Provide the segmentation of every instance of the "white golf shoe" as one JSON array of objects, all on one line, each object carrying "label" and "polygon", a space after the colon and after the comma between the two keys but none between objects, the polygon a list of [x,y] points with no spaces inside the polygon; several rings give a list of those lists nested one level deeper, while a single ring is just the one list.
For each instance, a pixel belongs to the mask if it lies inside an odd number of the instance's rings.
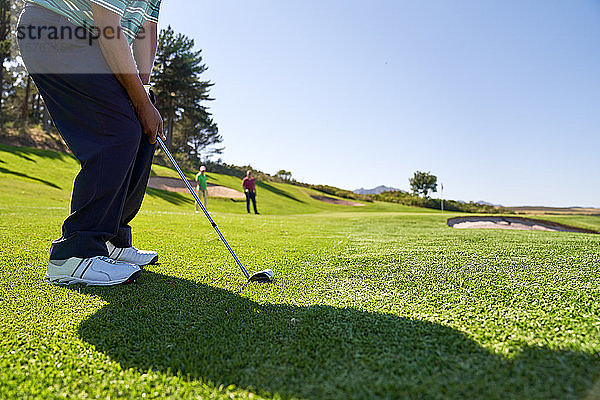
[{"label": "white golf shoe", "polygon": [[79,258],[73,257],[66,260],[50,260],[45,277],[46,281],[56,285],[64,285],[81,284],[89,286],[110,286],[133,282],[140,276],[141,270],[139,266],[128,263],[120,262],[101,256],[97,256],[90,258]]},{"label": "white golf shoe", "polygon": [[134,264],[141,267],[147,265],[154,264],[158,262],[158,253],[151,251],[145,251],[139,250],[134,247],[123,248],[115,247],[112,243],[108,242],[106,244],[108,249],[109,257],[114,260],[129,263]]}]

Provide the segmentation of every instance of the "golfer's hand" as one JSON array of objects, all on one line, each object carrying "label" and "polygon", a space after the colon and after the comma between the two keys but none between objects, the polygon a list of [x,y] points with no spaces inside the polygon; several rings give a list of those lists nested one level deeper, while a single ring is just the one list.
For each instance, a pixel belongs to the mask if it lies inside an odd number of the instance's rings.
[{"label": "golfer's hand", "polygon": [[164,142],[166,139],[163,132],[163,120],[158,111],[150,101],[149,101],[137,110],[138,117],[142,126],[144,134],[148,136],[151,144],[155,144],[157,136],[160,137]]}]

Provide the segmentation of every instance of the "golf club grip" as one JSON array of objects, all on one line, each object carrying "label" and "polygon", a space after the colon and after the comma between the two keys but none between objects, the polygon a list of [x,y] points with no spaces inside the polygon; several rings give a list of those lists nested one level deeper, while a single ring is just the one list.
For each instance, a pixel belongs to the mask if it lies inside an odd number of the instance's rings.
[{"label": "golf club grip", "polygon": [[157,141],[162,149],[170,160],[174,166],[190,192],[193,196],[202,209],[205,215],[224,243],[248,280],[251,277],[232,249],[220,231],[205,207],[192,187],[177,163],[164,143],[161,138],[157,136]]}]

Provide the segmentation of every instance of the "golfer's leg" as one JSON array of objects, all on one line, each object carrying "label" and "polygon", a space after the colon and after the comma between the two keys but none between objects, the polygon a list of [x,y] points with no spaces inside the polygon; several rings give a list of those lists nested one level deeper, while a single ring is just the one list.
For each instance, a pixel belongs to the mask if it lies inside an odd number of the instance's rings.
[{"label": "golfer's leg", "polygon": [[[130,223],[140,210],[148,183],[153,158],[156,145],[150,144],[148,136],[142,135],[136,155],[127,192],[127,194],[120,221],[119,229],[117,235],[110,239],[111,243],[117,247],[130,247],[132,244],[132,239]],[[134,113],[131,117],[137,120],[137,116]]]},{"label": "golfer's leg", "polygon": [[256,203],[256,194],[254,191],[252,194],[252,201],[255,214],[258,214]]},{"label": "golfer's leg", "polygon": [[[119,112],[113,107],[131,107],[124,91],[119,93],[122,88],[113,75],[87,77],[82,75],[50,77],[38,74],[34,79],[53,119],[59,131],[81,164],[81,170],[74,182],[71,206],[71,215],[64,221],[61,238],[53,242],[50,259],[57,260],[78,257],[84,258],[107,254],[105,242],[117,234],[133,168],[133,163],[142,135],[140,126],[132,111],[129,116]],[[113,88],[103,92],[98,90],[97,84]]]},{"label": "golfer's leg", "polygon": [[[110,70],[96,41],[92,46],[72,40],[30,39],[26,38],[19,41],[22,57],[60,133],[81,165],[81,170],[74,183],[71,205],[71,215],[64,221],[61,238],[53,242],[50,259],[60,260],[72,257],[86,258],[107,254],[105,241],[117,234],[134,159],[141,139],[141,128],[124,89]],[[42,8],[28,6],[20,21],[23,26],[68,26],[75,29],[66,19]],[[86,74],[88,64],[96,73]]]},{"label": "golfer's leg", "polygon": [[250,200],[251,196],[249,191],[247,191],[246,193],[245,191],[246,199],[247,213],[250,213]]},{"label": "golfer's leg", "polygon": [[207,205],[207,190],[202,190],[202,197],[203,203],[206,208]]},{"label": "golfer's leg", "polygon": [[[199,185],[196,186],[196,191],[199,196],[200,196],[200,192],[201,190]],[[195,202],[195,211],[198,212],[199,210],[199,206],[198,202]]]}]

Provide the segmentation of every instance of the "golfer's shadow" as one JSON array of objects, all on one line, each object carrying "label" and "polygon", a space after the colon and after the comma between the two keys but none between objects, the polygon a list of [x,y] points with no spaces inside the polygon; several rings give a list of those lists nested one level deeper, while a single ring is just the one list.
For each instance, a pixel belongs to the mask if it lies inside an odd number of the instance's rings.
[{"label": "golfer's shadow", "polygon": [[123,366],[144,372],[151,370],[186,376],[191,380],[200,380],[216,386],[233,384],[260,393],[279,393],[281,397],[336,398],[402,398],[407,397],[442,398],[511,398],[552,397],[583,396],[591,387],[600,367],[599,359],[589,354],[538,348],[526,348],[514,358],[505,358],[491,353],[459,331],[437,324],[377,313],[323,306],[301,307],[258,303],[224,290],[182,279],[146,272],[138,284],[109,289],[89,288],[77,289],[105,299],[109,304],[81,324],[79,331],[82,338]]}]

